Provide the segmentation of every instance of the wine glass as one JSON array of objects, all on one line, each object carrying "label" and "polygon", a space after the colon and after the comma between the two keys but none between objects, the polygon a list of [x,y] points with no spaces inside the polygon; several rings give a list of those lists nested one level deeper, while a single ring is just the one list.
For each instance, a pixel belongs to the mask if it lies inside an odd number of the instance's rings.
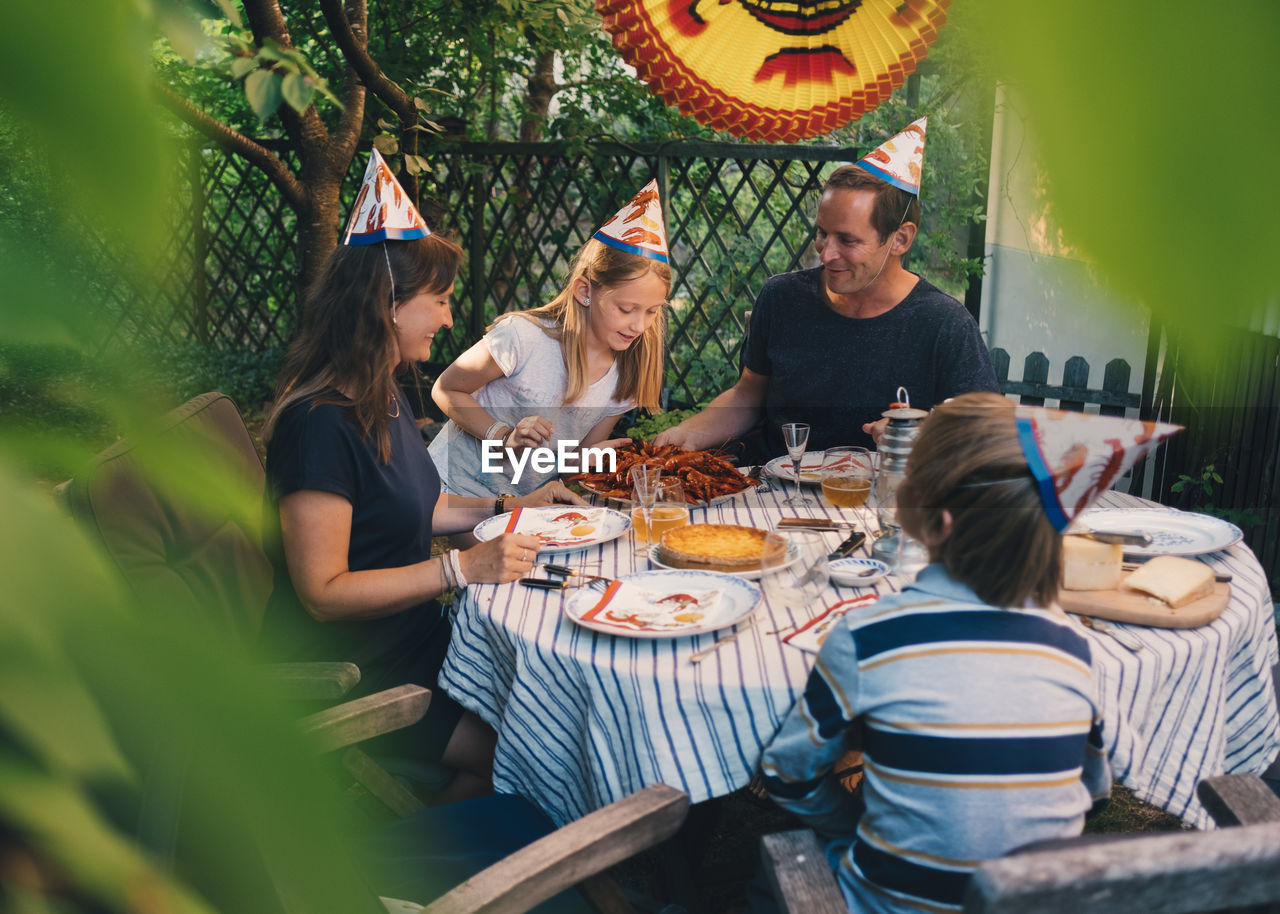
[{"label": "wine glass", "polygon": [[[640,508],[646,537],[651,528],[653,509],[659,492],[659,482],[664,471],[660,465],[637,464],[631,468],[630,473],[632,481],[634,497]],[[637,555],[647,551],[647,538],[643,543],[638,529],[634,547]]]},{"label": "wine glass", "polygon": [[787,529],[769,532],[765,535],[761,583],[772,609],[810,610],[821,605],[823,594],[828,585],[827,547],[824,539],[819,532]]},{"label": "wine glass", "polygon": [[817,500],[802,494],[800,479],[800,465],[807,446],[811,426],[804,423],[788,423],[781,426],[784,443],[790,457],[795,481],[795,494],[781,503],[791,507],[812,506],[817,504]]},{"label": "wine glass", "polygon": [[632,504],[631,517],[636,536],[636,549],[640,552],[643,540],[644,548],[660,541],[664,532],[688,524],[690,516],[689,510],[681,480],[676,477],[662,476],[657,483],[657,493],[650,520],[646,522],[641,504],[638,499]]}]

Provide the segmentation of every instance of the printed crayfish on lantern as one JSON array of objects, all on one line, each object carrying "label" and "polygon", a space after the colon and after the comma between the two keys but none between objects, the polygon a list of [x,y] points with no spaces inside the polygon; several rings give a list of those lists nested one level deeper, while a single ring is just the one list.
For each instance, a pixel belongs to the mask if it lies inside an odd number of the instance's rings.
[{"label": "printed crayfish on lantern", "polygon": [[578,483],[593,493],[604,497],[627,499],[631,497],[630,469],[640,463],[662,466],[665,474],[681,481],[687,503],[705,503],[717,498],[738,493],[759,484],[757,480],[744,476],[722,456],[707,450],[684,451],[673,445],[657,446],[642,440],[634,449],[619,449],[616,453],[616,468],[615,472],[585,473],[569,477],[569,481]]}]

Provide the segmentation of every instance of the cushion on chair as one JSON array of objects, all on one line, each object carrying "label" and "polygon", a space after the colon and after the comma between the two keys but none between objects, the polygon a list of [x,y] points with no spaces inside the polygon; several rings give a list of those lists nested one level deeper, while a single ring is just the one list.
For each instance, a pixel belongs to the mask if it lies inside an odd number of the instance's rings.
[{"label": "cushion on chair", "polygon": [[[236,512],[234,504],[196,511],[172,486],[140,471],[139,450],[148,443],[124,439],[98,455],[65,489],[68,507],[100,540],[143,605],[202,619],[221,634],[246,644],[254,637],[272,587],[271,567],[261,547],[261,512]],[[155,439],[185,445],[240,491],[239,506],[260,505],[264,481],[263,467],[235,403],[223,394],[209,393],[197,397],[165,416],[154,434]]]},{"label": "cushion on chair", "polygon": [[[361,851],[366,860],[371,886],[380,895],[427,904],[490,865],[555,830],[553,822],[524,798],[512,795],[494,795],[426,809],[382,827],[361,840]],[[571,889],[552,898],[532,910],[538,914],[588,914],[592,910],[577,892]]]}]

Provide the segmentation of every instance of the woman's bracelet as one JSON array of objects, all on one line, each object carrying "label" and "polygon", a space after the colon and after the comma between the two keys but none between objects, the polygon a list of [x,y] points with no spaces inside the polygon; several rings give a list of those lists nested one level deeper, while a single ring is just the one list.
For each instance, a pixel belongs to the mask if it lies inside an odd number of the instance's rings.
[{"label": "woman's bracelet", "polygon": [[447,554],[448,562],[451,569],[455,588],[461,589],[466,587],[468,583],[461,568],[460,557],[460,553],[458,549],[450,549]]},{"label": "woman's bracelet", "polygon": [[[510,433],[512,427],[507,424],[500,421],[494,421],[485,432],[482,440],[497,440],[501,441],[505,440],[506,435]],[[498,432],[505,429],[505,431],[502,435],[498,435]]]},{"label": "woman's bracelet", "polygon": [[453,579],[451,566],[448,553],[448,551],[440,556],[443,582],[445,591],[456,589],[456,584]]}]

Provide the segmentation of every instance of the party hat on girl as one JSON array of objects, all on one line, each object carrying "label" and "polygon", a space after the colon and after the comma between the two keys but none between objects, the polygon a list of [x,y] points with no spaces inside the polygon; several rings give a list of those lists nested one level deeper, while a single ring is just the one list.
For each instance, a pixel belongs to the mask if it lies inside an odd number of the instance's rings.
[{"label": "party hat on girl", "polygon": [[855,163],[859,167],[882,179],[893,186],[912,194],[919,196],[927,122],[927,117],[922,117]]},{"label": "party hat on girl", "polygon": [[419,212],[394,176],[381,154],[374,148],[371,153],[358,196],[349,218],[343,243],[347,245],[368,245],[387,240],[410,240],[425,237],[431,233]]},{"label": "party hat on girl", "polygon": [[1181,430],[1181,425],[1034,407],[1018,406],[1015,412],[1020,443],[1038,487],[1047,514],[1056,529],[1061,531],[1102,493],[1108,489],[1130,468],[1168,437]]},{"label": "party hat on girl", "polygon": [[592,236],[596,239],[614,248],[654,259],[666,263],[670,261],[658,187],[656,179],[649,182],[608,222]]}]

